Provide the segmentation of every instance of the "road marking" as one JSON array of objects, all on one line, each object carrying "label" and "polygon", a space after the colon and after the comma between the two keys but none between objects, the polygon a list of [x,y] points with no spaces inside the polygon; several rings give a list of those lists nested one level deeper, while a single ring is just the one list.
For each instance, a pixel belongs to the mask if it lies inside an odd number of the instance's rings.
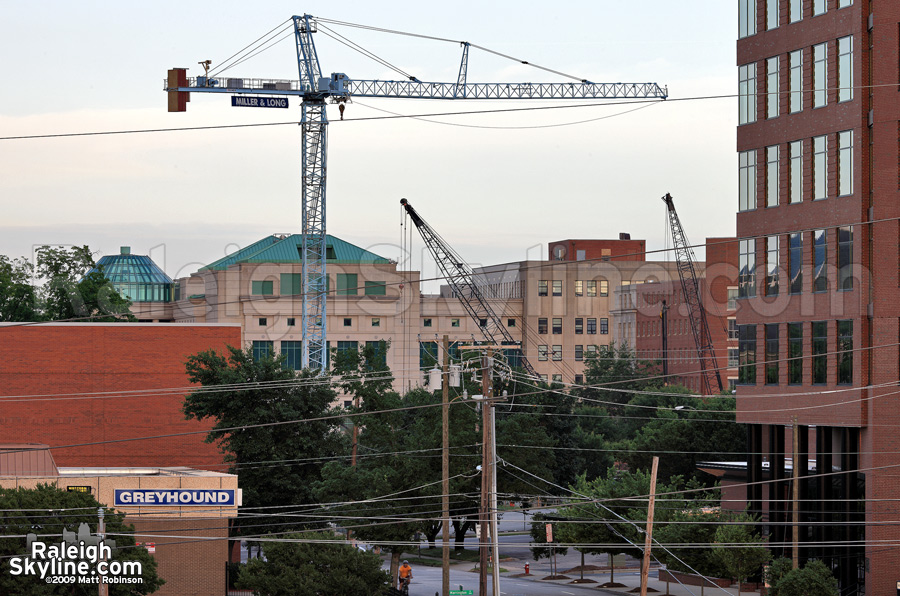
[{"label": "road marking", "polygon": [[574,596],[575,593],[568,592],[564,591],[561,592],[564,594],[568,594],[572,596]]}]

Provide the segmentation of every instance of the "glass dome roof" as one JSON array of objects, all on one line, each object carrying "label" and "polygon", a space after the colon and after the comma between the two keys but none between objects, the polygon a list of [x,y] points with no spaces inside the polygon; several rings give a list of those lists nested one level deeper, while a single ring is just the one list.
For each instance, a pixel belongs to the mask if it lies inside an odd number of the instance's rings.
[{"label": "glass dome roof", "polygon": [[129,247],[122,247],[121,254],[104,256],[97,261],[97,266],[92,271],[102,268],[103,273],[120,293],[134,302],[171,302],[173,281],[165,272],[156,265],[149,256],[131,255]]}]

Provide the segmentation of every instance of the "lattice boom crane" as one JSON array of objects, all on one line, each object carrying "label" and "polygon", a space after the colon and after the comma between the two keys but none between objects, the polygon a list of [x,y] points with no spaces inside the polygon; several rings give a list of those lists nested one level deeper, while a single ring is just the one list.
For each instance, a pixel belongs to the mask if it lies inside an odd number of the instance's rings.
[{"label": "lattice boom crane", "polygon": [[327,121],[326,102],[341,103],[355,97],[437,99],[447,100],[470,99],[620,99],[625,98],[666,99],[668,90],[654,83],[595,83],[585,80],[569,83],[467,83],[469,42],[461,42],[463,54],[457,82],[423,82],[413,77],[406,81],[353,79],[342,73],[333,73],[328,77],[323,77],[313,38],[317,29],[316,18],[308,14],[292,17],[300,80],[291,80],[231,77],[219,80],[208,76],[188,77],[185,68],[171,69],[163,86],[169,97],[169,111],[184,112],[191,92],[233,94],[232,105],[253,105],[286,106],[286,100],[277,97],[300,97],[302,114],[302,283],[302,365],[324,373],[326,360],[326,225]]},{"label": "lattice boom crane", "polygon": [[662,199],[666,205],[674,246],[677,265],[684,297],[688,310],[691,331],[696,345],[701,375],[706,393],[711,395],[714,380],[720,393],[723,387],[709,328],[706,313],[700,295],[700,287],[694,264],[695,257],[683,229],[674,205],[673,197],[668,193]]}]

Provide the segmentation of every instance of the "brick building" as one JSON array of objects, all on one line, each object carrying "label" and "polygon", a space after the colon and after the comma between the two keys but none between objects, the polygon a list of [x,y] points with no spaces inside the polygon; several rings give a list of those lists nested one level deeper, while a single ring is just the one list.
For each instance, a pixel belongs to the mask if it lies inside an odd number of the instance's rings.
[{"label": "brick building", "polygon": [[[669,382],[679,384],[701,393],[706,392],[694,337],[681,283],[677,275],[674,280],[637,285],[630,289],[629,298],[634,304],[635,337],[632,344],[638,357],[650,360],[667,360]],[[707,316],[710,337],[723,390],[733,388],[737,381],[736,297],[737,287],[737,243],[735,238],[707,238],[705,267],[700,282],[700,299]],[[663,351],[663,323],[661,315],[664,301],[667,309],[667,350]],[[712,393],[719,393],[718,387],[712,387]]]},{"label": "brick building", "polygon": [[[185,420],[181,407],[189,384],[184,362],[190,354],[212,349],[223,352],[226,345],[241,345],[240,326],[225,324],[61,323],[24,324],[0,324],[0,443],[42,443],[50,446],[57,463],[62,466],[114,467],[119,466],[162,467],[179,465],[221,471],[223,458],[215,444],[204,443],[205,431],[212,427],[208,421]],[[117,440],[196,431],[201,433],[137,441]]]},{"label": "brick building", "polygon": [[845,593],[894,594],[900,551],[886,546],[899,538],[892,502],[900,496],[895,469],[900,415],[892,400],[898,380],[898,340],[900,336],[898,192],[898,39],[900,4],[893,0],[739,0],[738,78],[739,82],[739,124],[737,135],[739,178],[737,229],[739,240],[739,352],[738,421],[750,424],[749,481],[771,480],[749,487],[750,508],[763,513],[771,545],[777,554],[790,554],[790,475],[795,466],[801,478],[801,559],[821,558],[834,570]]},{"label": "brick building", "polygon": [[[229,546],[228,529],[230,521],[236,517],[242,499],[236,475],[180,467],[57,467],[47,445],[0,445],[0,488],[34,488],[39,484],[48,484],[61,489],[90,493],[102,504],[125,514],[125,523],[135,527],[135,541],[151,552],[157,563],[157,573],[166,583],[155,593],[159,596],[218,596],[224,593]],[[189,505],[172,505],[172,501]],[[140,498],[142,505],[134,504]],[[191,503],[192,499],[204,503]]]}]

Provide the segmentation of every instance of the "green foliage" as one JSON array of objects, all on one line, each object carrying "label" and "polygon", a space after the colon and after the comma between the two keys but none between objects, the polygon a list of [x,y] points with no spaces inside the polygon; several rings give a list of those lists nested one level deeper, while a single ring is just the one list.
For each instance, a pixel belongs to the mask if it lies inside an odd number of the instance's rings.
[{"label": "green foliage", "polygon": [[[95,535],[97,530],[99,502],[90,494],[64,491],[46,484],[39,484],[35,489],[0,489],[0,528],[6,537],[0,538],[0,594],[14,594],[18,596],[49,596],[53,595],[90,596],[97,594],[97,584],[48,584],[38,576],[11,576],[10,557],[26,555],[26,534],[34,533],[45,542],[58,544],[63,530],[77,532],[81,523],[87,523]],[[165,581],[157,576],[155,559],[143,547],[135,547],[132,526],[124,524],[124,515],[111,509],[105,509],[106,532],[114,536],[117,547],[113,554],[112,560],[141,562],[143,584],[109,584],[109,596],[120,596],[155,593]]]},{"label": "green foliage", "polygon": [[760,535],[755,532],[756,517],[746,514],[738,514],[731,522],[746,522],[745,524],[733,523],[718,526],[715,533],[715,545],[712,551],[713,558],[721,567],[724,576],[732,578],[739,584],[751,576],[761,571],[762,566],[771,561],[771,554]]},{"label": "green foliage", "polygon": [[568,525],[565,523],[555,523],[563,519],[561,516],[551,516],[537,512],[532,518],[532,522],[530,527],[531,545],[530,549],[535,560],[539,560],[542,558],[551,558],[553,554],[560,555],[564,555],[568,552],[568,548],[564,546],[550,546],[546,539],[546,526],[548,523],[553,524],[554,540],[552,544],[556,544],[560,542],[569,542],[568,538],[563,540],[562,536],[566,536],[564,529]]},{"label": "green foliage", "polygon": [[[632,468],[646,469],[650,467],[653,455],[660,454],[660,480],[666,481],[675,476],[692,477],[709,484],[714,480],[707,474],[696,469],[697,463],[715,457],[721,459],[721,454],[740,454],[746,452],[746,432],[743,426],[735,423],[736,402],[732,396],[713,397],[703,400],[686,396],[674,397],[640,396],[630,403],[646,403],[663,409],[649,410],[656,417],[640,427],[633,436],[620,442],[619,460]],[[666,387],[665,392],[672,393],[675,387]],[[684,406],[680,412],[673,409],[679,406]],[[644,410],[642,415],[646,416],[648,410]]]},{"label": "green foliage", "polygon": [[22,258],[10,260],[6,255],[0,255],[0,322],[17,322],[36,321],[40,319],[36,290],[31,284],[33,269],[32,264]]},{"label": "green foliage", "polygon": [[305,542],[265,542],[263,549],[265,558],[251,559],[241,573],[236,585],[241,589],[253,590],[261,596],[369,596],[389,584],[390,575],[381,569],[381,558],[377,555],[361,551],[348,545],[328,542],[335,538],[324,534],[304,535],[278,536],[286,540],[297,539]]},{"label": "green foliage", "polygon": [[[213,430],[206,437],[206,442],[217,442],[242,486],[245,508],[295,505],[315,502],[311,485],[321,478],[321,460],[342,453],[340,434],[335,432],[340,423],[335,419],[320,419],[337,413],[330,408],[336,394],[329,386],[313,382],[315,375],[307,370],[299,374],[283,366],[283,356],[262,358],[255,362],[251,351],[229,347],[227,354],[206,351],[189,357],[185,365],[190,381],[202,385],[201,389],[186,396],[183,408],[186,418],[214,421]],[[303,518],[266,518],[267,523],[281,523],[291,528],[304,525]],[[227,386],[222,390],[215,390],[220,385]],[[251,519],[247,524],[260,523]],[[235,389],[236,384],[247,388]],[[230,428],[237,430],[218,431]]]},{"label": "green foliage", "polygon": [[791,560],[783,557],[774,561],[768,569],[767,580],[771,587],[768,593],[772,596],[839,596],[838,583],[831,571],[821,560],[810,560],[801,568],[793,570]]},{"label": "green foliage", "polygon": [[651,379],[658,373],[656,363],[636,359],[634,354],[626,344],[600,346],[596,356],[590,356],[586,359],[585,372],[585,387],[578,392],[581,397],[596,402],[601,402],[611,415],[620,416],[625,414],[625,407],[634,397],[633,391],[644,391],[660,385],[659,379]]}]

